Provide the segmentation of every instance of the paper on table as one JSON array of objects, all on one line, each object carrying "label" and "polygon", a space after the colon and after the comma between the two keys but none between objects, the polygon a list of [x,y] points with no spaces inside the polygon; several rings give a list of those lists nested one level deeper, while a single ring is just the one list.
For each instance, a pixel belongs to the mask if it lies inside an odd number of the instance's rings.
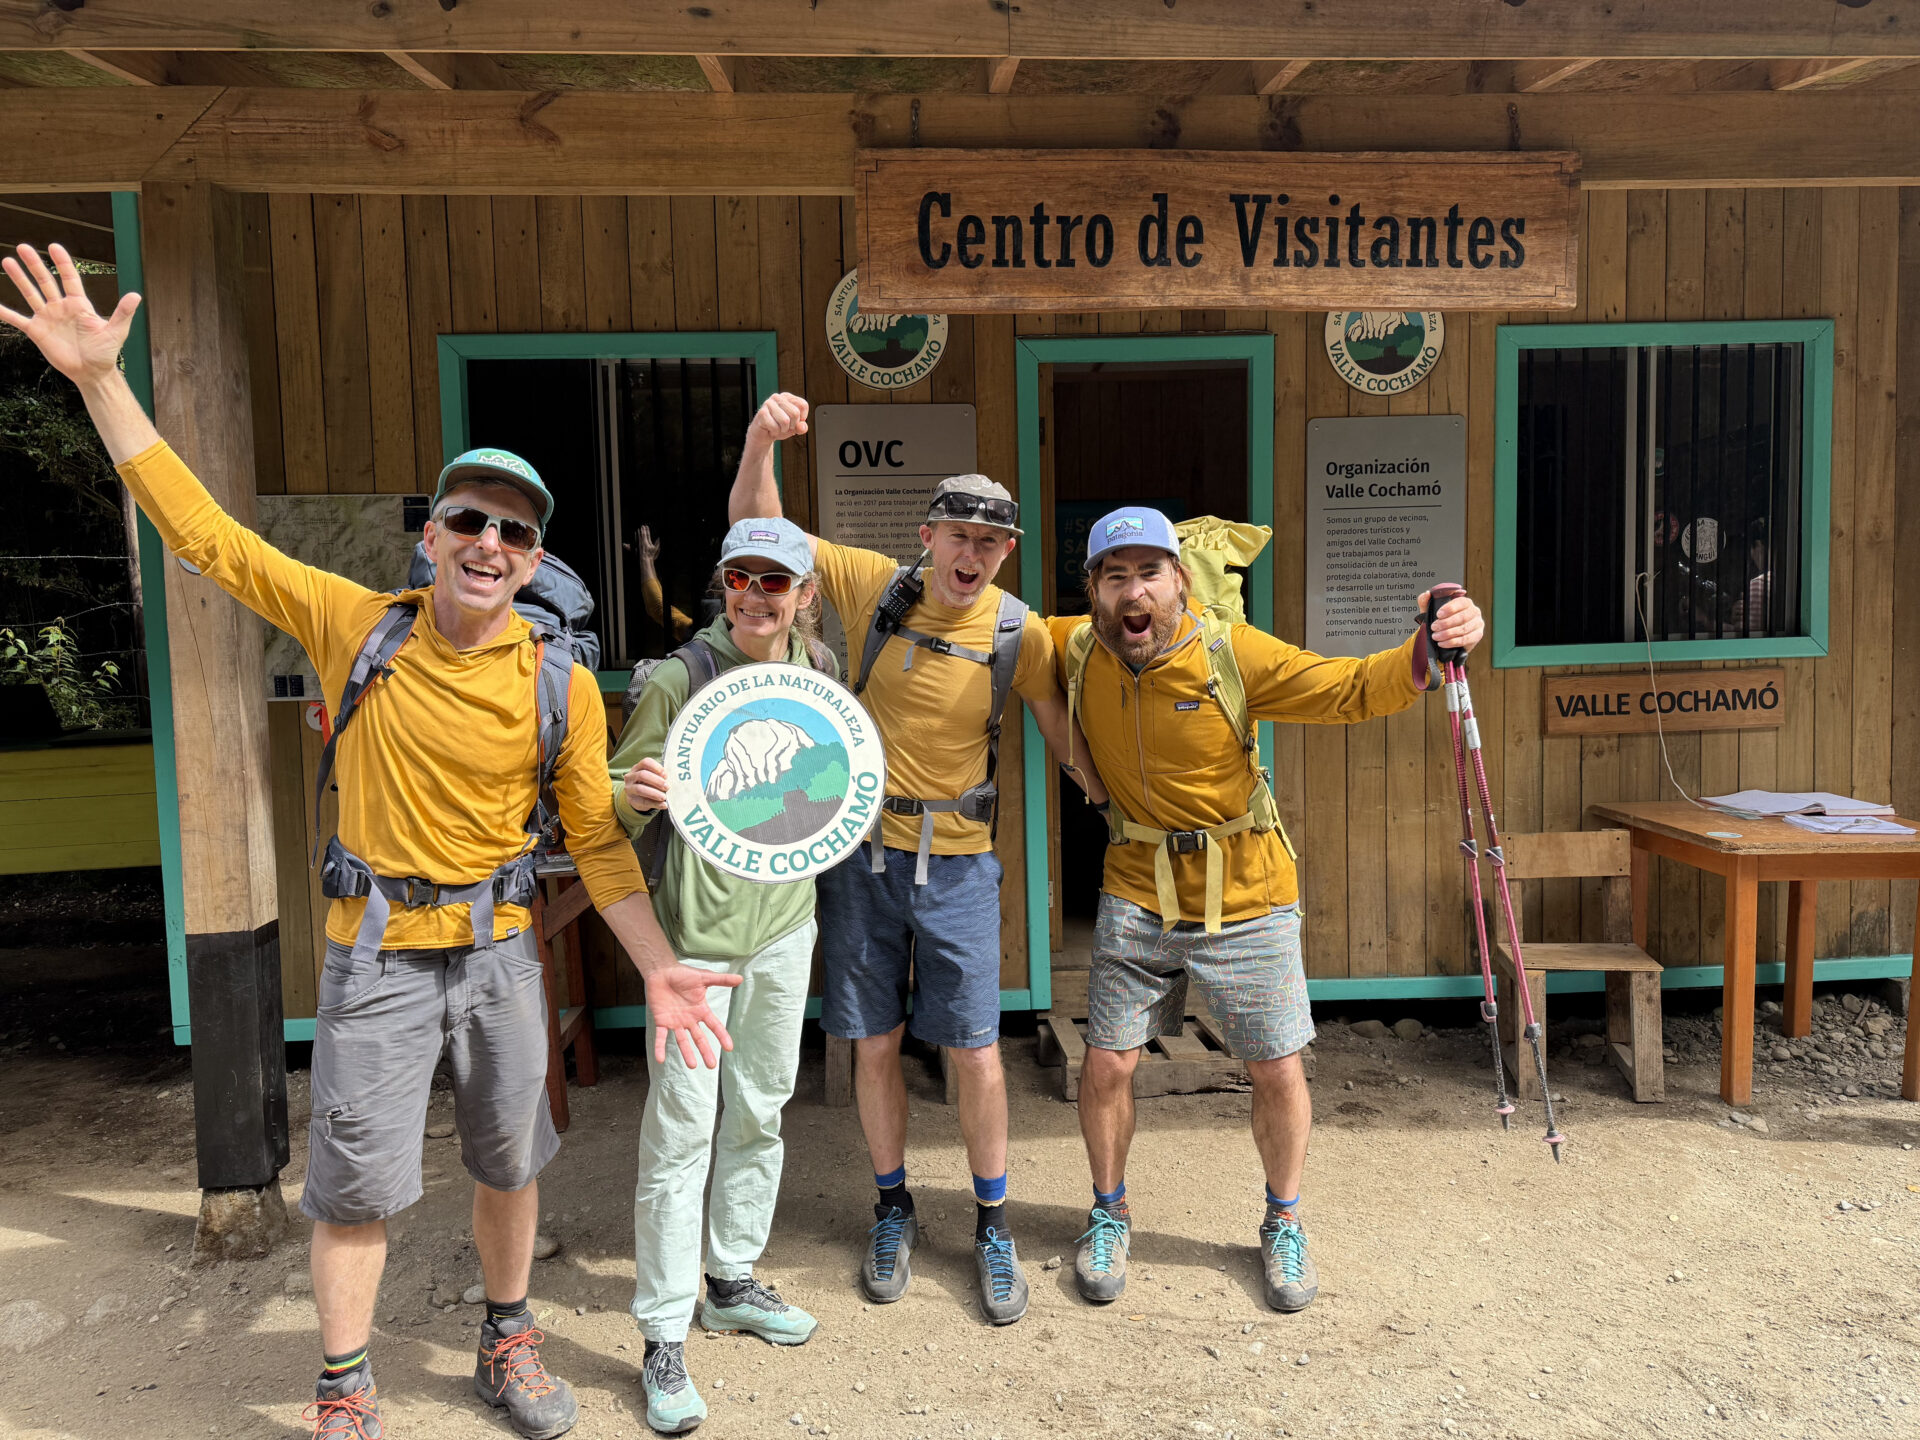
[{"label": "paper on table", "polygon": [[1855,815],[1843,815],[1833,816],[1790,814],[1783,817],[1787,823],[1801,829],[1824,834],[1911,835],[1916,833],[1914,829],[1877,816]]},{"label": "paper on table", "polygon": [[1828,792],[1773,792],[1755,789],[1722,796],[1703,797],[1705,803],[1720,809],[1741,811],[1760,816],[1788,816],[1798,814],[1846,815],[1892,815],[1894,811],[1891,805],[1857,799]]}]

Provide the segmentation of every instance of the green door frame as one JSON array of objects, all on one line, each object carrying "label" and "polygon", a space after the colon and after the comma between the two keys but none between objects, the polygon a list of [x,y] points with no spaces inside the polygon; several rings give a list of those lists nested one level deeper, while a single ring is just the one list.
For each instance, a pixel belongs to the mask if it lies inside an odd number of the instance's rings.
[{"label": "green door frame", "polygon": [[[1036,509],[1040,492],[1041,446],[1039,427],[1040,366],[1054,363],[1117,363],[1148,364],[1211,360],[1245,363],[1248,389],[1248,518],[1253,524],[1272,526],[1274,505],[1273,450],[1274,338],[1269,332],[1213,335],[1129,335],[1019,338],[1015,343],[1020,495],[1024,504]],[[1024,775],[1029,989],[1002,991],[1002,1008],[1043,1011],[1051,1008],[1051,932],[1047,885],[1046,787],[1051,769],[1035,722],[1030,712],[1025,715]],[[1248,615],[1251,622],[1270,633],[1273,627],[1273,566],[1271,548],[1264,550],[1249,571]],[[1044,558],[1038,542],[1021,547],[1020,564],[1021,590],[1030,605],[1040,605]],[[1259,725],[1262,752],[1272,754],[1271,724]],[[1032,529],[1036,542],[1045,529]]]}]

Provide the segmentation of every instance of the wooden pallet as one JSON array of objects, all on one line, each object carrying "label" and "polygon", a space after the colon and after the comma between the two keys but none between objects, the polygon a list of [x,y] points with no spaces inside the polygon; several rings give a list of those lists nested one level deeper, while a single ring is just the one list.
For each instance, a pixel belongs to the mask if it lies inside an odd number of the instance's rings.
[{"label": "wooden pallet", "polygon": [[[1180,1031],[1149,1040],[1133,1073],[1133,1091],[1136,1098],[1246,1088],[1250,1083],[1245,1064],[1229,1054],[1216,1022],[1204,1010],[1186,1016]],[[1040,1064],[1060,1067],[1062,1097],[1069,1101],[1077,1100],[1086,1052],[1086,1018],[1055,1010],[1044,1015],[1038,1024]]]}]

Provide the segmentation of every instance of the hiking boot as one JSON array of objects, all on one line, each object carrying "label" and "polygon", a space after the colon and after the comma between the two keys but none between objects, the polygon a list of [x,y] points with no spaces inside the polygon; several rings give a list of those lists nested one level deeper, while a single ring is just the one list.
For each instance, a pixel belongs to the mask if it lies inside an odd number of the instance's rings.
[{"label": "hiking boot", "polygon": [[1028,1283],[1019,1265],[1013,1238],[997,1228],[989,1227],[986,1239],[975,1242],[976,1260],[984,1313],[995,1326],[1015,1323],[1026,1314],[1029,1295]]},{"label": "hiking boot", "polygon": [[1111,1303],[1124,1292],[1130,1244],[1130,1218],[1124,1213],[1117,1214],[1096,1205],[1089,1213],[1089,1229],[1080,1237],[1074,1270],[1077,1288],[1084,1299],[1097,1304]]},{"label": "hiking boot", "polygon": [[700,1318],[702,1329],[719,1334],[752,1333],[776,1345],[799,1345],[809,1340],[817,1327],[817,1320],[805,1311],[785,1303],[777,1293],[751,1277],[736,1281],[720,1281],[709,1276]]},{"label": "hiking boot", "polygon": [[475,1393],[493,1408],[506,1410],[513,1429],[527,1440],[551,1440],[572,1428],[578,1417],[578,1405],[567,1383],[548,1374],[537,1350],[545,1335],[535,1327],[530,1314],[503,1320],[486,1319],[481,1329],[474,1381]]},{"label": "hiking boot", "polygon": [[1318,1285],[1317,1267],[1307,1253],[1307,1237],[1297,1218],[1290,1213],[1269,1211],[1259,1230],[1266,1303],[1275,1310],[1288,1314],[1305,1309],[1317,1295]]},{"label": "hiking boot", "polygon": [[909,1256],[920,1240],[917,1218],[913,1211],[875,1204],[876,1223],[870,1230],[870,1246],[862,1267],[860,1281],[865,1295],[874,1303],[892,1303],[905,1295],[911,1277]]},{"label": "hiking boot", "polygon": [[696,1428],[707,1416],[707,1406],[686,1372],[683,1342],[669,1341],[651,1345],[642,1366],[642,1382],[647,1401],[646,1416],[649,1427],[664,1435],[682,1433]]},{"label": "hiking boot", "polygon": [[379,1410],[376,1387],[369,1367],[361,1366],[334,1380],[322,1376],[316,1388],[316,1399],[302,1415],[302,1419],[312,1421],[315,1440],[382,1440],[384,1433]]}]

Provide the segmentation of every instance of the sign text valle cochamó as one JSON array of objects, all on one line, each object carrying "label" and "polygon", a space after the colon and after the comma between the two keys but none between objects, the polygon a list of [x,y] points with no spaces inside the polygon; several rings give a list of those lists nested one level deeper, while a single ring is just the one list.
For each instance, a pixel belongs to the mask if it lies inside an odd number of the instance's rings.
[{"label": "sign text valle cocham\u00f3", "polygon": [[887,310],[992,311],[1182,307],[1349,309],[1571,308],[1576,302],[1577,157],[1567,153],[1290,155],[1164,151],[1139,152],[863,150],[856,172],[862,301]]}]

